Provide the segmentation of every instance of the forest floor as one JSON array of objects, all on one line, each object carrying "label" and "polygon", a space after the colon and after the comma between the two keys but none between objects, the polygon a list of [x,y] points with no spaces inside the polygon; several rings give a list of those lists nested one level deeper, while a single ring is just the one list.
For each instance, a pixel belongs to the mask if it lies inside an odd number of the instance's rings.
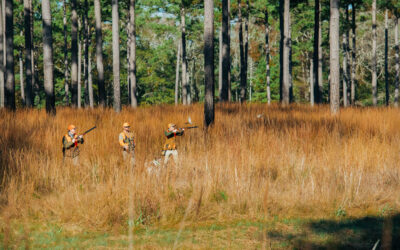
[{"label": "forest floor", "polygon": [[[400,245],[400,215],[390,217],[338,218],[329,220],[283,219],[274,218],[269,220],[259,221],[205,222],[198,224],[192,224],[185,227],[138,227],[133,230],[132,246],[137,249],[169,249],[173,248],[184,249],[192,248],[197,249],[315,249],[351,249],[372,249],[375,244],[381,249],[398,249]],[[14,222],[6,226],[2,224],[2,232],[0,236],[0,249],[7,249],[88,249],[121,249],[129,247],[129,238],[127,233],[119,232],[89,232],[75,225],[59,225],[51,223],[43,224],[36,222],[28,222],[20,223]]]}]

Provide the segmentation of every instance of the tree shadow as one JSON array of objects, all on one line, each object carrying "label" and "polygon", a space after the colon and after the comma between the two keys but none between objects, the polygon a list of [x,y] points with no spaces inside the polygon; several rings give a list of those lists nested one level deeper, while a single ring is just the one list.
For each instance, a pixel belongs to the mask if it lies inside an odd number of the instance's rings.
[{"label": "tree shadow", "polygon": [[291,243],[293,249],[372,249],[376,244],[376,249],[400,249],[400,214],[386,217],[365,217],[356,219],[324,220],[307,222],[302,225],[302,234],[267,232],[268,237],[275,240],[280,241],[284,240]]}]

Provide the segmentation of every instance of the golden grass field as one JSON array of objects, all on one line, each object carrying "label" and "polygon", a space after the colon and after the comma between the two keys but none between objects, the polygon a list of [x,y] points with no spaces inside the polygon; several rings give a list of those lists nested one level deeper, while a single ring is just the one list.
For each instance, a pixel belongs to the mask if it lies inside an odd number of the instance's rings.
[{"label": "golden grass field", "polygon": [[[44,111],[20,110],[14,113],[0,111],[0,162],[1,166],[0,207],[0,227],[5,241],[9,233],[7,227],[12,221],[45,223],[49,222],[64,226],[73,231],[81,228],[95,232],[127,233],[130,207],[134,228],[151,227],[171,227],[183,228],[204,223],[243,220],[257,221],[278,218],[328,219],[342,216],[355,217],[375,216],[385,213],[398,213],[400,205],[400,111],[394,108],[355,108],[343,109],[337,117],[331,116],[328,107],[312,107],[297,105],[284,108],[277,105],[250,104],[246,105],[231,104],[223,106],[216,106],[215,125],[205,133],[203,129],[203,106],[197,105],[188,107],[161,106],[140,108],[136,110],[125,108],[119,115],[110,109],[79,110],[59,108],[55,117],[48,117]],[[164,140],[163,132],[170,121],[183,127],[188,117],[201,128],[186,131],[185,136],[178,138],[180,161],[177,167],[172,162],[158,174],[149,174],[147,168],[152,160],[161,157],[161,151]],[[62,163],[61,140],[69,123],[76,124],[80,133],[96,124],[98,128],[85,136],[85,144],[81,146],[80,167]],[[128,165],[123,162],[118,142],[118,136],[124,121],[130,122],[136,137],[136,165],[132,174]]]}]

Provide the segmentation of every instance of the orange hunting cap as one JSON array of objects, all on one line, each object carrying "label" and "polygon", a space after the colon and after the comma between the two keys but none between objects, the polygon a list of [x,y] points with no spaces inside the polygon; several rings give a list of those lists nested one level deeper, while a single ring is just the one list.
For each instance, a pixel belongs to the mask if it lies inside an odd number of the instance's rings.
[{"label": "orange hunting cap", "polygon": [[124,122],[126,123],[123,123],[123,127],[130,127],[130,124],[128,122]]},{"label": "orange hunting cap", "polygon": [[76,128],[74,124],[73,126],[72,124],[68,126],[68,131],[69,131]]},{"label": "orange hunting cap", "polygon": [[168,126],[168,128],[176,126],[174,123],[169,123]]}]

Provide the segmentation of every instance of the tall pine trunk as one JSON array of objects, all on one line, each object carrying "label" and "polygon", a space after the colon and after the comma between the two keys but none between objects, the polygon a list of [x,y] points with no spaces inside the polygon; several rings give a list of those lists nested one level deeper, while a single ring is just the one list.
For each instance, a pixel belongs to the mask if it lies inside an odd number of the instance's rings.
[{"label": "tall pine trunk", "polygon": [[182,103],[185,105],[189,104],[188,103],[188,99],[187,101],[188,95],[188,91],[187,72],[187,67],[186,48],[186,36],[185,17],[185,9],[182,5],[181,10],[181,39],[182,47],[181,45],[182,51],[182,99]]},{"label": "tall pine trunk", "polygon": [[232,1],[228,0],[227,4],[228,6],[228,26],[227,30],[228,36],[227,48],[228,54],[228,67],[227,65],[228,71],[228,81],[228,100],[231,101],[232,101],[231,88],[231,62],[230,49],[230,45],[231,37],[230,39],[231,28],[230,23],[231,17],[231,13],[230,6],[231,2]]},{"label": "tall pine trunk", "polygon": [[77,107],[78,105],[78,19],[77,12],[76,7],[77,9],[77,4],[76,0],[71,0],[71,12],[72,14],[71,19],[72,23],[71,30],[71,102],[73,107]]},{"label": "tall pine trunk", "polygon": [[25,36],[25,62],[26,74],[25,97],[25,104],[28,108],[33,106],[33,88],[32,84],[33,80],[32,63],[32,48],[31,25],[31,16],[32,4],[31,0],[24,0],[24,22],[25,28],[24,26]]},{"label": "tall pine trunk", "polygon": [[270,80],[270,53],[269,36],[269,32],[270,32],[269,28],[269,24],[268,17],[269,19],[268,10],[266,7],[265,12],[265,44],[266,64],[266,78],[267,90],[266,88],[267,94],[267,101],[269,105],[271,103],[271,99]]},{"label": "tall pine trunk", "polygon": [[2,3],[0,3],[0,108],[4,108],[5,102],[5,88],[4,69],[4,22],[4,14],[3,16],[4,7]]},{"label": "tall pine trunk", "polygon": [[218,85],[219,101],[221,101],[222,87],[222,24],[221,27],[219,31],[219,53],[218,64],[219,62],[218,71]]},{"label": "tall pine trunk", "polygon": [[13,0],[5,0],[5,15],[6,21],[5,25],[6,49],[6,71],[5,94],[5,107],[11,110],[15,110],[16,107],[15,102],[15,90],[14,67],[14,44],[13,33],[14,29],[13,22]]},{"label": "tall pine trunk", "polygon": [[321,28],[320,19],[320,2],[319,0],[315,0],[314,13],[314,43],[313,62],[313,66],[312,70],[313,78],[312,76],[313,81],[311,84],[311,88],[313,88],[314,98],[312,105],[314,104],[314,100],[317,104],[323,103],[322,102],[321,94],[322,96],[321,90],[319,87],[320,84],[318,74],[319,74],[319,70],[320,48],[320,32]]},{"label": "tall pine trunk", "polygon": [[372,5],[372,100],[373,106],[377,106],[377,57],[376,53],[377,43],[376,22],[376,0],[373,0]]},{"label": "tall pine trunk", "polygon": [[44,85],[46,97],[46,112],[49,114],[55,115],[56,111],[55,106],[54,83],[53,68],[54,68],[53,63],[53,53],[52,30],[52,24],[51,13],[50,0],[42,0],[42,9],[43,31],[43,57],[44,79]]},{"label": "tall pine trunk", "polygon": [[247,84],[246,75],[246,68],[245,53],[245,49],[243,33],[242,6],[241,0],[239,0],[238,7],[238,17],[239,33],[239,37],[240,57],[240,98],[239,96],[240,102],[244,102],[246,97]]},{"label": "tall pine trunk", "polygon": [[321,8],[321,1],[319,4],[320,13],[319,16],[319,29],[318,33],[319,37],[318,42],[318,75],[314,77],[318,77],[318,85],[317,83],[319,90],[318,89],[319,95],[319,103],[323,103],[323,60],[322,41],[322,27]]},{"label": "tall pine trunk", "polygon": [[94,106],[94,100],[93,85],[92,74],[91,55],[89,52],[88,63],[88,82],[89,100],[89,104],[92,109]]},{"label": "tall pine trunk", "polygon": [[340,69],[339,50],[340,46],[339,45],[339,20],[340,16],[339,11],[339,0],[330,0],[330,60],[330,106],[332,114],[337,114],[339,111],[340,97],[339,93],[340,87]]},{"label": "tall pine trunk", "polygon": [[284,69],[283,62],[283,54],[284,48],[283,50],[284,44],[284,0],[279,0],[279,26],[280,32],[279,51],[279,88],[280,102],[284,101],[283,100],[283,67]]},{"label": "tall pine trunk", "polygon": [[120,66],[119,43],[119,23],[118,4],[118,0],[112,0],[112,42],[113,64],[113,91],[113,107],[114,109],[118,114],[121,110],[120,86]]},{"label": "tall pine trunk", "polygon": [[89,98],[88,73],[88,67],[89,47],[89,42],[88,38],[89,34],[88,15],[89,8],[88,7],[88,1],[86,0],[84,2],[84,12],[83,19],[84,21],[83,25],[84,31],[83,30],[84,38],[84,86],[85,90],[84,94],[85,100],[85,107],[89,107],[90,106],[89,102]]},{"label": "tall pine trunk", "polygon": [[[24,80],[23,67],[22,52],[19,52],[19,65],[20,83],[20,87],[21,95],[22,105],[25,106],[26,104],[26,98],[24,86]],[[22,34],[21,35],[22,37]]]},{"label": "tall pine trunk", "polygon": [[221,55],[222,59],[222,67],[220,68],[221,72],[221,81],[220,100],[224,102],[229,101],[229,94],[230,90],[229,85],[230,60],[230,53],[229,34],[229,30],[230,26],[229,21],[229,0],[222,0],[222,23],[221,27],[222,45]]},{"label": "tall pine trunk", "polygon": [[291,89],[290,78],[290,38],[289,40],[290,32],[290,0],[284,0],[284,18],[283,31],[284,29],[283,36],[283,71],[282,94],[282,104],[287,105],[290,103],[290,87]]},{"label": "tall pine trunk", "polygon": [[136,36],[135,15],[135,0],[130,0],[130,26],[128,30],[130,31],[130,47],[129,68],[130,66],[129,72],[129,76],[131,84],[130,92],[131,100],[131,107],[136,108],[138,104],[136,94],[136,87],[137,89],[136,82]]},{"label": "tall pine trunk", "polygon": [[176,71],[175,88],[175,105],[178,105],[179,101],[179,78],[180,66],[181,48],[181,42],[179,39],[178,43],[177,56],[176,55],[177,60],[176,65]]},{"label": "tall pine trunk", "polygon": [[398,18],[399,13],[397,11],[395,17],[394,15],[395,29],[395,72],[396,70],[395,77],[395,97],[394,104],[397,108],[398,107],[399,97],[399,88],[400,68],[399,43],[399,16]]},{"label": "tall pine trunk", "polygon": [[214,121],[214,58],[214,0],[205,0],[204,3],[204,62],[205,84],[205,91],[204,114],[204,124],[206,128],[210,126]]},{"label": "tall pine trunk", "polygon": [[347,107],[347,84],[348,80],[347,71],[347,66],[346,47],[346,43],[347,39],[345,31],[343,34],[343,70],[342,68],[343,76],[342,82],[343,84],[342,88],[343,94],[343,106],[346,107]]},{"label": "tall pine trunk", "polygon": [[[78,108],[81,108],[82,94],[81,96],[82,87],[81,82],[82,66],[82,62],[81,64],[82,58],[82,49],[81,34],[82,34],[81,32],[78,38],[78,82],[77,87],[78,85],[77,92],[77,97],[78,95],[77,104]],[[78,31],[82,30],[81,29],[81,23],[82,22],[78,21]]]},{"label": "tall pine trunk", "polygon": [[348,30],[347,26],[349,21],[348,6],[346,5],[345,13],[346,22],[345,29],[347,29],[343,33],[343,80],[342,78],[343,84],[342,90],[343,92],[343,107],[347,107],[349,102],[348,97],[349,76],[348,69]]},{"label": "tall pine trunk", "polygon": [[388,9],[386,9],[385,12],[385,87],[386,97],[385,102],[386,106],[389,106],[389,98],[390,100],[389,90],[388,71]]},{"label": "tall pine trunk", "polygon": [[64,39],[64,86],[65,94],[64,101],[66,106],[69,106],[70,102],[69,101],[69,85],[68,80],[69,76],[68,63],[68,53],[67,34],[67,26],[66,7],[66,0],[63,0],[63,19]]},{"label": "tall pine trunk", "polygon": [[353,1],[352,6],[352,36],[351,63],[351,101],[352,105],[355,105],[356,97],[356,49],[356,7]]},{"label": "tall pine trunk", "polygon": [[96,29],[96,64],[98,75],[97,83],[98,85],[98,92],[99,104],[102,108],[106,106],[106,94],[104,82],[104,74],[103,55],[102,42],[103,44],[102,37],[102,32],[101,11],[100,0],[94,0],[95,17]]},{"label": "tall pine trunk", "polygon": [[314,65],[315,57],[314,59],[310,59],[310,66],[309,75],[310,93],[310,104],[313,108],[315,101],[315,94],[314,92],[315,90],[314,85],[315,87],[315,82],[314,78],[317,76],[315,76]]}]

